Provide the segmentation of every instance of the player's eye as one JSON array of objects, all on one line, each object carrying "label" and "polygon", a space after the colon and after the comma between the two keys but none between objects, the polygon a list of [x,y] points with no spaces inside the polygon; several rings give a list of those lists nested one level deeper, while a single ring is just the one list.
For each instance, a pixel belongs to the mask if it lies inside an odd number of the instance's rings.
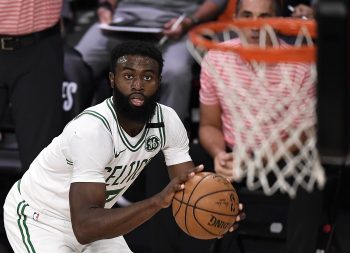
[{"label": "player's eye", "polygon": [[125,79],[130,80],[134,77],[132,76],[134,75],[127,73],[124,74]]},{"label": "player's eye", "polygon": [[148,81],[152,80],[152,76],[144,76],[144,80]]}]

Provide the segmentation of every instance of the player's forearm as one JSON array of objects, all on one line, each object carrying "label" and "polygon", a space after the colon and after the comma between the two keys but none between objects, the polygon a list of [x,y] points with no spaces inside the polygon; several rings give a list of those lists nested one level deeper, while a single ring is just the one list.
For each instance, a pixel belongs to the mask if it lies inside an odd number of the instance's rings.
[{"label": "player's forearm", "polygon": [[210,154],[213,159],[218,153],[226,150],[226,147],[223,134],[221,130],[213,126],[205,125],[207,126],[200,126],[199,131],[199,139],[201,144],[206,151]]},{"label": "player's forearm", "polygon": [[156,195],[148,199],[134,203],[127,207],[108,209],[98,207],[94,208],[89,208],[84,214],[80,214],[80,220],[73,222],[73,229],[78,241],[83,244],[87,244],[98,240],[111,238],[123,235],[134,229],[148,220],[159,211],[162,207]]}]

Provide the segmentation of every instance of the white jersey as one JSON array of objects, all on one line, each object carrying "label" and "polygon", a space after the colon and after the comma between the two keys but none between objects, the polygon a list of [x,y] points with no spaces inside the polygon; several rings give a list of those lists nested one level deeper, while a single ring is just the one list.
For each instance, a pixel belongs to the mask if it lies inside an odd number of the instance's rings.
[{"label": "white jersey", "polygon": [[93,182],[106,184],[106,193],[105,208],[111,208],[119,197],[124,193],[154,156],[162,149],[165,157],[165,161],[168,166],[190,161],[189,150],[189,143],[186,131],[181,121],[173,109],[163,105],[157,104],[156,111],[150,123],[146,124],[140,133],[134,137],[129,136],[118,123],[117,115],[114,110],[112,98],[108,98],[102,103],[87,109],[68,124],[60,135],[53,140],[51,144],[39,154],[21,180],[20,185],[20,191],[23,198],[32,208],[58,218],[70,220],[69,201],[69,194],[70,184],[76,182]]}]

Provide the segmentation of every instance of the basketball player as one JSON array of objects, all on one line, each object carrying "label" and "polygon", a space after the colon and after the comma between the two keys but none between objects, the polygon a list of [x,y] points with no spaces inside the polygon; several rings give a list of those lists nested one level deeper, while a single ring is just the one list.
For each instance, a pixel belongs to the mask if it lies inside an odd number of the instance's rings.
[{"label": "basketball player", "polygon": [[[201,74],[200,105],[200,124],[199,133],[200,143],[209,154],[214,163],[215,172],[226,177],[233,182],[237,178],[232,169],[234,156],[230,149],[235,145],[234,134],[235,130],[232,124],[230,109],[230,105],[226,103],[224,97],[228,95],[226,90],[222,91],[218,90],[216,81],[207,66],[203,63]],[[287,234],[287,252],[301,253],[315,252],[318,226],[320,219],[322,207],[320,205],[320,193],[318,189],[314,189],[313,195],[299,189],[296,198],[291,201],[288,215]],[[220,77],[224,81],[225,85],[235,87],[237,91],[244,90],[248,92],[253,92],[254,86],[252,79],[256,74],[250,64],[242,58],[231,56],[219,51],[212,51],[207,54],[205,61],[211,61],[211,66],[215,66],[215,71]],[[280,0],[241,0],[237,2],[236,14],[237,18],[255,18],[275,17],[280,15]],[[293,85],[302,86],[307,86],[310,92],[309,102],[313,102],[315,98],[315,86],[309,75],[310,71],[309,66],[305,64],[289,64],[295,71],[288,71],[295,74],[290,78],[293,80]],[[271,65],[266,65],[267,80],[271,83],[277,83],[281,76],[281,68],[276,64]],[[243,31],[249,44],[259,44],[259,29],[247,29]],[[232,67],[240,80],[236,82],[230,82],[230,73],[226,72],[223,63],[232,62]],[[238,38],[225,42],[226,45],[237,46],[242,42]],[[278,97],[277,89],[271,88],[271,99]],[[266,130],[274,128],[274,122],[266,122]],[[280,39],[279,42],[282,48],[288,45]],[[282,114],[279,116],[281,120],[286,116]],[[271,43],[268,39],[266,43]],[[240,83],[245,85],[238,86]]]},{"label": "basketball player", "polygon": [[[111,58],[110,84],[114,91],[112,97],[99,104],[84,111],[67,125],[61,134],[57,137],[38,155],[20,181],[16,183],[9,192],[4,205],[4,219],[7,236],[14,252],[40,252],[44,253],[83,252],[131,252],[122,235],[129,232],[149,219],[160,210],[169,206],[175,193],[183,188],[186,181],[203,169],[202,165],[195,167],[189,155],[188,138],[184,127],[174,110],[166,106],[156,103],[163,64],[161,53],[154,47],[143,42],[127,42],[116,47]],[[162,191],[147,199],[122,208],[110,209],[116,201],[129,187],[147,164],[161,149],[163,151],[171,180]]]}]

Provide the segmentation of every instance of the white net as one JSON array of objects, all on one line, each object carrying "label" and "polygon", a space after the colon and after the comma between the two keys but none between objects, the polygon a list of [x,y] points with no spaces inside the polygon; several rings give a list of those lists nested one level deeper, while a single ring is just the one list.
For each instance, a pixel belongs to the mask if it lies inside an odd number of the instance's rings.
[{"label": "white net", "polygon": [[[243,60],[237,52],[217,49],[208,50],[202,46],[196,46],[189,40],[189,49],[192,54],[202,66],[202,71],[207,73],[215,84],[217,94],[220,99],[223,113],[222,121],[227,135],[232,139],[233,164],[234,174],[239,181],[246,177],[247,187],[252,190],[262,188],[266,195],[270,195],[278,191],[285,192],[294,197],[299,186],[312,191],[315,185],[322,187],[325,181],[324,171],[321,165],[316,145],[316,115],[315,110],[316,100],[315,96],[316,68],[314,63],[288,62],[268,63]],[[232,25],[219,33],[208,29],[202,33],[203,38],[217,41],[229,47],[243,47],[248,43],[240,29]],[[267,40],[272,41],[272,47],[292,47],[276,36],[272,27],[265,25],[260,31],[260,47],[265,49]],[[293,47],[300,46],[304,40],[309,46],[313,42],[306,29],[302,27]]]}]

